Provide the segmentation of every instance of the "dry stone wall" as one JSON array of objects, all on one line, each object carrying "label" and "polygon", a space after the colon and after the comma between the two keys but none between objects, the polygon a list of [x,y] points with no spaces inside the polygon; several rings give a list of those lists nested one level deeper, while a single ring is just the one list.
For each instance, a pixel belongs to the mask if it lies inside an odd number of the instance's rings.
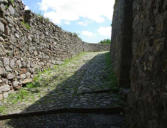
[{"label": "dry stone wall", "polygon": [[[36,15],[30,11],[24,10],[25,6],[23,4],[21,0],[14,0],[14,3],[10,0],[0,0],[0,99],[8,96],[8,93],[20,88],[25,84],[32,81],[33,76],[37,71],[45,69],[52,66],[56,64],[61,64],[64,59],[69,58],[83,51],[87,51],[87,44],[83,43],[81,39],[77,35],[63,30],[59,27],[40,16]],[[98,46],[94,45],[89,51],[98,51]]]},{"label": "dry stone wall", "polygon": [[89,52],[94,52],[99,51],[97,52],[104,51],[109,51],[110,49],[110,45],[106,44],[98,44],[88,43],[84,43],[83,48],[84,51]]},{"label": "dry stone wall", "polygon": [[[132,20],[131,24],[132,30],[131,39],[132,37],[131,45],[132,55],[132,59],[128,59],[131,63],[130,69],[131,91],[129,94],[128,99],[127,120],[129,125],[128,128],[166,128],[167,124],[167,78],[167,41],[167,0],[151,0],[147,1],[143,0],[134,0],[130,2],[133,5],[131,10],[132,16]],[[113,40],[112,43],[111,54],[115,56],[113,61],[119,61],[116,59],[121,59],[118,63],[119,65],[123,64],[125,60],[121,58],[117,58],[117,54],[116,52],[120,50],[124,50],[128,52],[129,49],[126,47],[114,46],[119,44],[121,45],[126,42],[122,39],[121,42],[117,42],[117,40]],[[119,28],[118,23],[113,26],[113,39],[119,38],[118,39],[123,38],[124,35],[119,35],[114,34],[115,33],[120,30],[123,34],[127,35]],[[117,17],[118,10],[121,11],[121,9],[118,3],[116,3],[114,17]],[[124,17],[129,17],[128,13],[123,13]],[[125,5],[120,5],[128,9],[131,9]],[[120,17],[118,17],[117,20],[124,20]],[[123,0],[118,0],[115,2],[120,2]],[[127,24],[125,21],[123,24]],[[128,33],[129,29],[126,30]],[[116,49],[112,51],[115,47]]]}]

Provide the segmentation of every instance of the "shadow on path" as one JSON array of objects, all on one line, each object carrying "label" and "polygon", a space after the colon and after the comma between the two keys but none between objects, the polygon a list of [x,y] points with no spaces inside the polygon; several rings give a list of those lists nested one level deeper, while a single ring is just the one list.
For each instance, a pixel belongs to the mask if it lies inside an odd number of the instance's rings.
[{"label": "shadow on path", "polygon": [[[76,71],[74,75],[70,77],[66,80],[61,83],[52,91],[51,91],[45,96],[24,110],[23,112],[37,111],[42,110],[48,110],[58,108],[69,108],[76,105],[77,103],[77,107],[84,108],[110,108],[116,100],[111,92],[107,93],[97,94],[87,94],[80,96],[78,94],[78,89],[81,85],[81,83],[83,87],[83,79],[85,74],[90,75],[86,72],[88,72],[93,64],[98,62],[100,64],[99,60],[102,61],[104,60],[106,53],[104,53],[96,56],[85,64],[77,71]],[[4,126],[11,128],[120,128],[120,127],[122,123],[122,118],[119,114],[119,113],[115,115],[106,115],[100,114],[102,115],[92,114],[71,114],[67,113],[69,114],[57,114],[40,116],[36,116],[14,119],[6,121],[5,122]],[[97,77],[95,76],[101,77],[97,79],[102,82],[101,86],[105,85],[103,83],[108,74],[109,73],[107,73],[103,71],[102,72],[98,72],[102,74],[94,74],[95,78]],[[106,68],[104,64],[103,66],[98,66],[100,67],[95,70],[106,70]],[[49,83],[52,83],[56,78],[57,77],[52,77],[55,79],[50,80]],[[87,79],[88,83],[89,79]],[[102,77],[99,76],[104,76]],[[103,86],[102,89],[104,88]],[[74,101],[75,98],[75,103]]]}]

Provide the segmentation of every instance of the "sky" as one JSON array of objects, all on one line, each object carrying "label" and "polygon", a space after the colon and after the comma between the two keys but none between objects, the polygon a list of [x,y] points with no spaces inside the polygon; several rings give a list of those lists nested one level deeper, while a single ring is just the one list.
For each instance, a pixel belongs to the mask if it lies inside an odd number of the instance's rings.
[{"label": "sky", "polygon": [[110,39],[111,37],[111,26],[113,13],[113,9],[115,1],[116,0],[22,0],[25,5],[26,5],[26,9],[30,9],[31,10],[35,13],[42,15],[46,18],[48,18],[54,23],[59,26],[63,29],[70,32],[77,33],[78,35],[83,41],[91,43],[97,43],[104,39]]}]

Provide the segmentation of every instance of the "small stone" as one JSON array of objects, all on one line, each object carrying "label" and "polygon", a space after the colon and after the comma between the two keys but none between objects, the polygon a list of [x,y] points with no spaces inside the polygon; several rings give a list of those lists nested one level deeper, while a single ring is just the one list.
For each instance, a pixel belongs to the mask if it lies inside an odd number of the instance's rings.
[{"label": "small stone", "polygon": [[0,3],[4,3],[7,4],[9,2],[6,0],[0,0]]},{"label": "small stone", "polygon": [[18,39],[19,37],[19,36],[16,32],[15,35]]},{"label": "small stone", "polygon": [[10,86],[8,85],[4,85],[0,87],[0,91],[2,92],[6,92],[10,90]]},{"label": "small stone", "polygon": [[10,62],[10,67],[13,68],[15,67],[15,60],[13,58]]},{"label": "small stone", "polygon": [[16,62],[19,67],[22,67],[22,65],[20,60],[17,60]]},{"label": "small stone", "polygon": [[29,72],[26,73],[27,78],[30,78],[31,77],[31,73]]},{"label": "small stone", "polygon": [[24,74],[28,71],[27,70],[26,68],[22,68],[21,70],[20,68],[20,73],[23,74]]},{"label": "small stone", "polygon": [[8,79],[2,78],[2,80],[4,84],[8,84]]},{"label": "small stone", "polygon": [[0,41],[3,42],[4,42],[4,40],[1,36],[0,38]]},{"label": "small stone", "polygon": [[22,63],[22,67],[26,68],[27,66],[27,64],[24,60]]},{"label": "small stone", "polygon": [[4,32],[5,31],[4,24],[0,22],[0,31]]},{"label": "small stone", "polygon": [[32,81],[32,79],[26,79],[21,83],[24,84],[31,83]]},{"label": "small stone", "polygon": [[35,76],[32,74],[31,77],[32,78]]},{"label": "small stone", "polygon": [[4,98],[7,98],[9,93],[8,92],[4,92],[3,95]]},{"label": "small stone", "polygon": [[34,54],[35,56],[38,55],[37,51],[34,51]]},{"label": "small stone", "polygon": [[0,67],[3,67],[3,63],[0,59]]},{"label": "small stone", "polygon": [[11,15],[14,15],[15,13],[15,9],[10,5],[8,9]]},{"label": "small stone", "polygon": [[0,94],[0,100],[3,100],[3,94]]},{"label": "small stone", "polygon": [[14,81],[13,84],[14,88],[15,87],[19,86],[19,82],[18,81]]},{"label": "small stone", "polygon": [[9,58],[5,58],[7,57],[3,58],[4,67],[5,66],[9,65]]},{"label": "small stone", "polygon": [[16,42],[16,39],[14,35],[13,36],[12,34],[10,38],[11,42]]},{"label": "small stone", "polygon": [[19,75],[18,71],[14,70],[16,71],[14,71],[16,75]]},{"label": "small stone", "polygon": [[4,75],[5,73],[5,69],[4,68],[0,68],[0,75]]},{"label": "small stone", "polygon": [[45,34],[48,35],[49,34],[46,30]]},{"label": "small stone", "polygon": [[25,79],[26,78],[26,74],[21,74],[20,77],[21,79]]},{"label": "small stone", "polygon": [[13,88],[16,90],[18,90],[23,86],[18,86]]},{"label": "small stone", "polygon": [[33,68],[31,68],[29,69],[31,73],[34,73],[35,71],[35,69]]},{"label": "small stone", "polygon": [[11,73],[10,72],[7,76],[7,77],[9,80],[14,79],[15,75]]},{"label": "small stone", "polygon": [[5,66],[5,68],[7,72],[11,72],[13,70],[8,66],[9,65]]}]

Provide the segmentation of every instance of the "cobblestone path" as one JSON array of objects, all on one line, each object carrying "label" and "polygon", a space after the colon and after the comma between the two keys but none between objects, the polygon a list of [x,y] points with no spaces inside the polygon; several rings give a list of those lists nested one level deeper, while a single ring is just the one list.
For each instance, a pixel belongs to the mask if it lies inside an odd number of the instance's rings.
[{"label": "cobblestone path", "polygon": [[[23,98],[16,101],[14,99],[18,97],[19,94],[13,94],[7,99],[1,103],[4,108],[3,114],[7,114],[45,110],[64,108],[110,108],[122,105],[119,94],[115,93],[112,91],[105,91],[100,93],[96,93],[96,91],[109,90],[115,90],[115,82],[113,78],[110,78],[111,72],[110,66],[108,66],[107,57],[109,53],[103,52],[96,52],[92,53],[85,53],[63,64],[59,65],[52,69],[46,71],[39,74],[34,81],[33,85],[39,85],[36,87],[26,87],[22,89],[23,93]],[[62,128],[121,128],[123,123],[123,117],[120,113],[111,115],[111,114],[106,115],[102,114],[76,114],[61,114],[29,117],[7,120],[0,122],[0,128]]]}]

